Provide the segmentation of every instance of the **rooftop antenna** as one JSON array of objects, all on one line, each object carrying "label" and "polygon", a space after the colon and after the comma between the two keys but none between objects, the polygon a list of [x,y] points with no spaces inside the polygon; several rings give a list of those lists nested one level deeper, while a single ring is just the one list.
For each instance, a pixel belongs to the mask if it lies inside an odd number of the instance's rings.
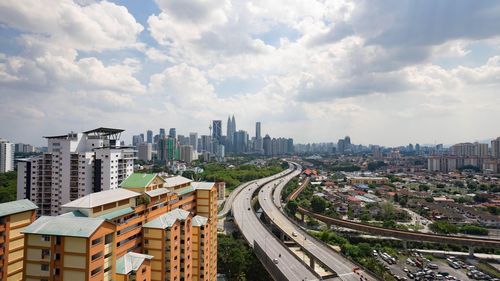
[{"label": "rooftop antenna", "polygon": [[212,126],[210,123],[209,126],[210,134],[209,134],[211,137],[212,133]]}]

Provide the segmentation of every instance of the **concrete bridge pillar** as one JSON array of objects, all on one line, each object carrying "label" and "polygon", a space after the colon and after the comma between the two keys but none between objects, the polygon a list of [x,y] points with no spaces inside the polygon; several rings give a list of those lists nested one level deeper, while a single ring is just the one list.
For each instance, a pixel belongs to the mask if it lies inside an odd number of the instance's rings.
[{"label": "concrete bridge pillar", "polygon": [[468,246],[469,254],[470,257],[474,257],[474,246]]},{"label": "concrete bridge pillar", "polygon": [[285,241],[285,235],[283,231],[280,231],[280,239],[281,241]]},{"label": "concrete bridge pillar", "polygon": [[326,224],[328,230],[332,229],[331,228],[331,224],[332,223],[328,222]]},{"label": "concrete bridge pillar", "polygon": [[299,214],[301,215],[301,222],[304,223],[304,214],[303,213]]},{"label": "concrete bridge pillar", "polygon": [[309,259],[309,265],[312,270],[314,270],[315,266],[315,261],[314,256],[310,255],[308,255]]},{"label": "concrete bridge pillar", "polygon": [[408,241],[405,240],[401,241],[403,242],[403,249],[405,249],[405,251],[408,247]]}]

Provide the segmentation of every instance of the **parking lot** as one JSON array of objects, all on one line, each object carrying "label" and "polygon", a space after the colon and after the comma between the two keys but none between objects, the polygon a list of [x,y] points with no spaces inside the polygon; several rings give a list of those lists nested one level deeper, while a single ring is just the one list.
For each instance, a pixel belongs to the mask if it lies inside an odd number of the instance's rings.
[{"label": "parking lot", "polygon": [[472,280],[498,280],[475,268],[471,263],[463,261],[452,256],[448,256],[447,259],[440,259],[433,257],[429,259],[417,253],[411,253],[408,255],[401,255],[399,259],[381,251],[378,251],[373,253],[379,261],[381,261],[397,280],[461,280],[465,281]]}]

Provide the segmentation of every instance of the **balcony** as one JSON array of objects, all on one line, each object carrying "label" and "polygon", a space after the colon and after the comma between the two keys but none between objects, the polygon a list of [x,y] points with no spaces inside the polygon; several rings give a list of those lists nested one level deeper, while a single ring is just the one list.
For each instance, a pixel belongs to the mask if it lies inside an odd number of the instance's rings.
[{"label": "balcony", "polygon": [[6,231],[5,230],[5,225],[4,224],[0,224],[0,232]]}]

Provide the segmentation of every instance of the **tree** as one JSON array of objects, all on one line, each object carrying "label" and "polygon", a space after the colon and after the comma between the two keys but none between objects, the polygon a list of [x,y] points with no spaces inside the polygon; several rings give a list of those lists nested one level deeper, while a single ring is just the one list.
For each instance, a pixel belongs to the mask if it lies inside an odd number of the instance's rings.
[{"label": "tree", "polygon": [[465,225],[460,228],[460,232],[463,233],[473,235],[488,235],[488,229],[485,228],[480,226],[474,225]]},{"label": "tree", "polygon": [[10,171],[12,172],[8,172],[1,174],[0,175],[0,203],[2,203],[16,200],[17,182],[17,173],[14,171]]},{"label": "tree", "polygon": [[393,197],[394,202],[399,202],[399,197],[398,193],[395,193],[394,198]]},{"label": "tree", "polygon": [[420,184],[419,187],[419,191],[424,192],[425,192],[429,191],[430,187],[429,186],[424,184]]},{"label": "tree", "polygon": [[311,201],[311,207],[314,212],[319,213],[323,213],[325,210],[327,201],[322,198],[318,196],[314,195]]},{"label": "tree", "polygon": [[291,200],[287,203],[286,208],[288,212],[291,216],[295,216],[296,213],[298,209],[298,204],[295,200]]},{"label": "tree", "polygon": [[441,189],[445,188],[446,186],[446,185],[442,183],[438,183],[437,185],[436,183],[436,188]]},{"label": "tree", "polygon": [[454,186],[456,186],[458,188],[463,188],[465,187],[463,181],[456,180],[458,181],[454,181]]},{"label": "tree", "polygon": [[429,225],[429,227],[433,232],[443,234],[454,234],[458,233],[458,228],[456,225],[449,223],[445,221],[437,221]]},{"label": "tree", "polygon": [[486,194],[482,194],[483,193],[479,194],[476,194],[474,197],[474,201],[478,203],[484,203],[489,201],[489,196]]}]

